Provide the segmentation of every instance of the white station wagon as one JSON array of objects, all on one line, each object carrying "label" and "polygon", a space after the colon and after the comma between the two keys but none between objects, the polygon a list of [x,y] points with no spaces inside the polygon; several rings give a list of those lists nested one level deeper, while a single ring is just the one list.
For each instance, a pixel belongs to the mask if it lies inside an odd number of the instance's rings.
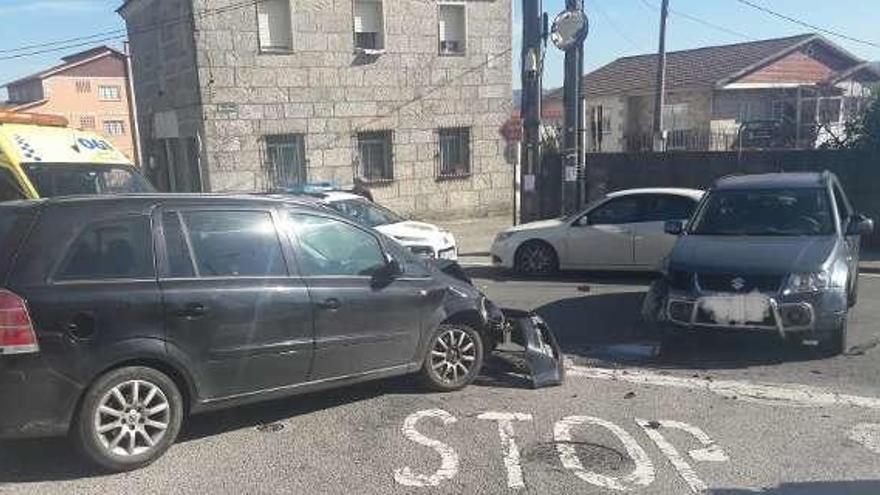
[{"label": "white station wagon", "polygon": [[665,221],[688,220],[703,195],[702,190],[670,188],[650,188],[625,190],[612,193],[583,210],[563,218],[534,222],[512,227],[498,234],[491,249],[492,264],[515,270],[524,275],[546,274],[567,269],[650,271],[658,270],[661,262],[672,248],[677,238],[664,232]]}]

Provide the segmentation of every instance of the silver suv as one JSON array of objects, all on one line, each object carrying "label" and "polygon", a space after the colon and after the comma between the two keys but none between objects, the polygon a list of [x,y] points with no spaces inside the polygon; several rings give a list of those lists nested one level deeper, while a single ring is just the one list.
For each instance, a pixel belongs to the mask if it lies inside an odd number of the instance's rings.
[{"label": "silver suv", "polygon": [[679,333],[683,329],[704,330],[714,328],[775,332],[785,339],[816,340],[829,355],[838,354],[846,348],[847,312],[856,302],[860,237],[873,231],[873,221],[854,212],[836,176],[826,171],[821,173],[782,173],[725,177],[717,181],[701,202],[689,223],[668,222],[665,231],[680,236],[667,261],[663,279],[654,285],[646,301],[646,312],[659,320],[665,333]]}]

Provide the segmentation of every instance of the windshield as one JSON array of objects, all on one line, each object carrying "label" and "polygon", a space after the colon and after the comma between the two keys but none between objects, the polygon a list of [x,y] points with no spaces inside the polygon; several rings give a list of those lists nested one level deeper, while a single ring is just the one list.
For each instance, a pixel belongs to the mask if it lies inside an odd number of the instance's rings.
[{"label": "windshield", "polygon": [[696,217],[690,230],[690,234],[703,235],[772,235],[795,236],[827,235],[833,233],[834,228],[831,209],[827,193],[824,189],[781,189],[743,190],[718,190],[711,192],[707,201]]},{"label": "windshield", "polygon": [[363,225],[370,227],[374,227],[401,222],[405,220],[404,218],[390,210],[375,204],[366,200],[356,199],[337,201],[329,203],[330,207]]},{"label": "windshield", "polygon": [[29,179],[36,189],[40,197],[49,197],[75,195],[117,194],[154,192],[154,188],[135,168],[125,165],[59,164],[28,164],[23,167]]}]

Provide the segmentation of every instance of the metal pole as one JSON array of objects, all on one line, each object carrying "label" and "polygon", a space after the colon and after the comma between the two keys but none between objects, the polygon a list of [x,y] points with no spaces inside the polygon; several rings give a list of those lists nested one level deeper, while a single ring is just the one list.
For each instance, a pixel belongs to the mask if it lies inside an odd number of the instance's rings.
[{"label": "metal pole", "polygon": [[[564,116],[563,160],[562,187],[562,213],[570,213],[575,209],[578,201],[578,195],[577,174],[579,170],[579,149],[578,145],[580,129],[580,108],[581,58],[582,43],[570,47],[565,51],[564,70],[565,70],[563,96]],[[566,11],[582,10],[582,0],[566,0]]]},{"label": "metal pole", "polygon": [[653,120],[653,131],[654,151],[664,151],[663,120],[663,111],[665,96],[666,70],[666,30],[669,7],[669,0],[663,0],[661,10],[660,30],[659,39],[658,58],[657,77],[655,91],[655,100]]},{"label": "metal pole", "polygon": [[541,0],[523,0],[523,43],[521,57],[522,104],[521,109],[523,121],[522,161],[520,186],[521,194],[521,221],[524,223],[538,219],[540,215],[538,188],[541,164],[541,147],[540,138],[543,60],[542,36],[543,24]]},{"label": "metal pole", "polygon": [[578,82],[577,86],[578,94],[577,98],[578,102],[578,160],[577,164],[578,170],[577,195],[577,201],[575,205],[575,209],[579,209],[585,205],[586,201],[587,174],[586,163],[587,133],[586,103],[585,96],[582,90],[582,77],[584,70],[585,41],[578,46]]},{"label": "metal pole", "polygon": [[136,97],[133,78],[132,61],[130,46],[130,42],[125,42],[124,46],[126,70],[126,77],[129,108],[129,116],[131,120],[131,127],[133,144],[134,158],[138,167],[144,167],[143,156],[140,138],[140,131]]}]

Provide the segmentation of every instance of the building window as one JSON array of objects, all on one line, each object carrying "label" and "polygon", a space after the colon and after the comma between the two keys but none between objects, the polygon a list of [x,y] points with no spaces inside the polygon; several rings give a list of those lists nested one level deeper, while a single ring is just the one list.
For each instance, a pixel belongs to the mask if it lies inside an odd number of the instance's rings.
[{"label": "building window", "polygon": [[75,82],[76,92],[82,94],[87,93],[91,93],[91,82],[87,80],[79,80]]},{"label": "building window", "polygon": [[462,3],[457,3],[453,4],[439,4],[439,53],[442,55],[457,55],[464,54],[466,50],[467,29],[466,20],[466,6]]},{"label": "building window", "polygon": [[389,182],[393,180],[392,131],[376,131],[374,132],[363,132],[357,134],[358,154],[358,176],[366,182]]},{"label": "building window", "polygon": [[85,129],[95,129],[96,125],[96,120],[94,116],[80,116],[80,128]]},{"label": "building window", "polygon": [[366,51],[380,51],[385,49],[384,17],[382,0],[354,0],[354,44],[356,49]]},{"label": "building window", "polygon": [[439,130],[439,168],[437,174],[437,178],[446,178],[465,177],[471,175],[470,158],[470,128],[447,128]]},{"label": "building window", "polygon": [[99,96],[100,100],[105,101],[118,101],[121,99],[120,94],[120,86],[99,86]]},{"label": "building window", "polygon": [[267,171],[270,184],[275,188],[284,188],[305,183],[307,179],[307,167],[305,155],[305,140],[303,134],[286,134],[265,136],[267,157]]},{"label": "building window", "polygon": [[689,112],[689,105],[686,103],[676,104],[664,105],[663,110],[663,120],[664,130],[687,130],[691,128]]},{"label": "building window", "polygon": [[125,134],[125,127],[123,121],[104,121],[104,133],[109,136],[120,136]]},{"label": "building window", "polygon": [[292,50],[292,25],[290,0],[264,0],[257,3],[257,9],[260,51],[265,52],[284,52]]}]

